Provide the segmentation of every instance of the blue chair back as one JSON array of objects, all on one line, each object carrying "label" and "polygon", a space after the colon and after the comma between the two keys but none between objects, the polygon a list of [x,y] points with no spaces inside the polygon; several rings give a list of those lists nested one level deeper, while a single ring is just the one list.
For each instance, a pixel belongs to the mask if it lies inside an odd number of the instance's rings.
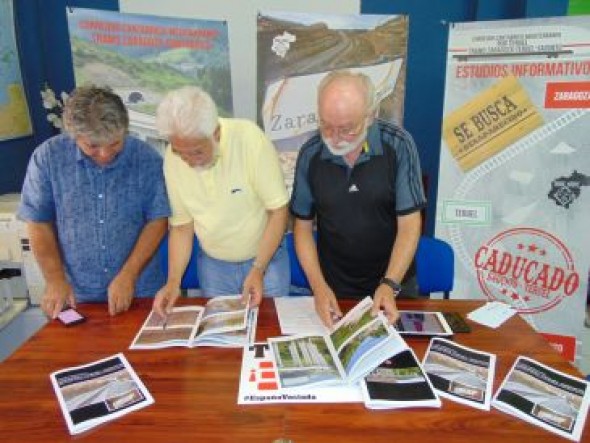
[{"label": "blue chair back", "polygon": [[428,294],[432,292],[443,292],[445,299],[449,298],[449,293],[453,290],[454,274],[454,253],[452,247],[446,242],[437,238],[422,236],[419,241],[415,257],[417,280],[419,292],[422,294]]},{"label": "blue chair back", "polygon": [[[181,289],[196,289],[200,288],[197,270],[197,257],[200,247],[197,237],[194,235],[193,241],[193,245],[191,257],[181,281]],[[164,275],[167,279],[168,273],[168,234],[166,234],[161,243],[159,249],[161,265]]]}]

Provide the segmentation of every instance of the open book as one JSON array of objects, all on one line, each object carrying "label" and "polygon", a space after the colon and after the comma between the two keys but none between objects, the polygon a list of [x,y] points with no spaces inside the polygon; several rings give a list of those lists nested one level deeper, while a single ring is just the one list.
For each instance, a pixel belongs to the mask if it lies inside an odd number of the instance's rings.
[{"label": "open book", "polygon": [[70,434],[77,434],[101,424],[115,419],[121,416],[154,403],[153,399],[126,359],[123,354],[118,354],[81,366],[67,368],[50,374],[50,379],[57,397]]},{"label": "open book", "polygon": [[554,433],[574,441],[580,441],[588,411],[590,399],[590,384],[586,381],[560,372],[531,359],[520,356],[515,362],[492,400],[492,406],[500,410]]},{"label": "open book", "polygon": [[414,407],[440,407],[441,403],[429,379],[425,373],[413,351],[408,347],[399,353],[388,358],[365,377],[361,384],[365,406],[371,409],[390,409]]},{"label": "open book", "polygon": [[494,377],[496,356],[495,355],[472,349],[442,338],[433,338],[430,344],[423,361],[424,367],[433,385],[440,395],[454,401],[483,410],[489,410]]},{"label": "open book", "polygon": [[255,334],[258,308],[251,309],[241,303],[241,296],[237,295],[213,297],[204,306],[189,306],[175,307],[165,320],[152,310],[131,344],[130,349],[155,349],[174,346],[183,346],[187,347],[200,346],[241,347],[252,342]]},{"label": "open book", "polygon": [[406,344],[393,327],[389,326],[382,312],[375,317],[371,316],[372,301],[370,297],[366,297],[350,311],[334,326],[334,330],[328,334],[308,334],[274,338],[268,340],[278,374],[280,387],[287,388],[316,385],[345,383],[352,384],[359,380],[388,357],[406,348]]}]

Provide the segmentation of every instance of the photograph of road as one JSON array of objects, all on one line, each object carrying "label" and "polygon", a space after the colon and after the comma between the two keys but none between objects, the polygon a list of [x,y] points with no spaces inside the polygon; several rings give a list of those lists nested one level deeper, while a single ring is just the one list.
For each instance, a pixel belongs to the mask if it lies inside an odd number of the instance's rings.
[{"label": "photograph of road", "polygon": [[510,375],[498,397],[525,413],[533,416],[552,426],[568,431],[572,430],[581,407],[583,397],[544,382],[540,379],[516,368]]},{"label": "photograph of road", "polygon": [[354,335],[367,324],[375,320],[370,311],[372,307],[372,299],[368,297],[360,302],[350,311],[335,325],[334,330],[330,335],[330,338],[337,352],[340,352],[341,347],[348,339]]},{"label": "photograph of road", "polygon": [[269,341],[275,358],[278,375],[282,387],[293,387],[331,381],[343,381],[336,364],[333,359],[324,337],[320,336],[309,336],[296,339],[280,339]]},{"label": "photograph of road", "polygon": [[379,317],[374,319],[343,345],[338,352],[338,356],[347,374],[351,372],[356,363],[364,356],[370,353],[371,349],[375,348],[384,342],[390,335],[383,322],[382,318]]}]

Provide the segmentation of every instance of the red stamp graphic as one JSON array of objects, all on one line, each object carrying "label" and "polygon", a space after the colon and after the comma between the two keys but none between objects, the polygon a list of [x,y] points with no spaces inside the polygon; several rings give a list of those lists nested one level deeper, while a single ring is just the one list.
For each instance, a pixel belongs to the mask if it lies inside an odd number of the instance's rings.
[{"label": "red stamp graphic", "polygon": [[516,228],[501,232],[479,248],[475,254],[474,261],[480,287],[489,299],[506,302],[516,308],[521,314],[532,314],[547,311],[560,303],[564,297],[573,295],[579,287],[580,279],[570,252],[558,238],[542,230],[534,228]]}]

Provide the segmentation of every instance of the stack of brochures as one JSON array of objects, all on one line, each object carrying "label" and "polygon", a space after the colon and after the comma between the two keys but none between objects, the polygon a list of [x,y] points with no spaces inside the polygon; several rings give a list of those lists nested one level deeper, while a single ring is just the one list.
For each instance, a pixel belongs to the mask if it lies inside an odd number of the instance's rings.
[{"label": "stack of brochures", "polygon": [[70,433],[77,434],[154,403],[153,398],[126,359],[122,353],[86,365],[68,368],[50,374],[50,378]]},{"label": "stack of brochures", "polygon": [[152,310],[131,344],[130,349],[155,349],[176,346],[192,347],[197,346],[241,347],[252,342],[255,335],[258,310],[242,304],[241,296],[237,295],[213,297],[204,306],[193,306],[175,307],[164,319]]}]

